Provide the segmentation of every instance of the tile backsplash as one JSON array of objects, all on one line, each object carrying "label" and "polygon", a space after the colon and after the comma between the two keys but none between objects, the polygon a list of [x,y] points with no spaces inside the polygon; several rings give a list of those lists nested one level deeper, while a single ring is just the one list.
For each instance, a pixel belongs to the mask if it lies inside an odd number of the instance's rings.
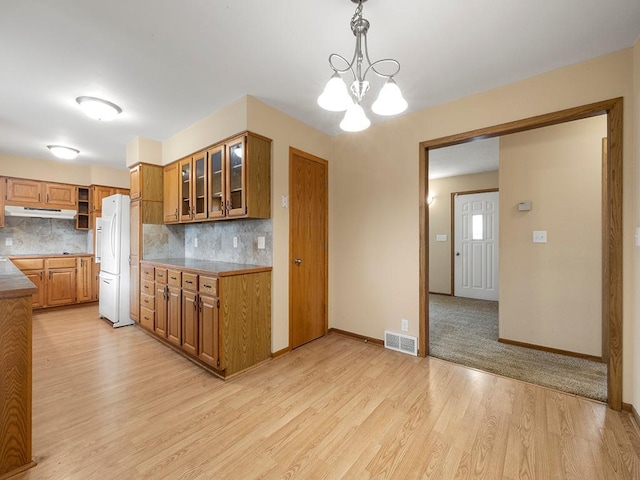
[{"label": "tile backsplash", "polygon": [[[74,220],[66,219],[52,219],[6,216],[5,221],[5,227],[0,229],[0,256],[31,254],[61,254],[65,252],[72,253],[93,253],[92,241],[93,237],[91,231],[74,230]],[[7,245],[8,238],[12,245]]]},{"label": "tile backsplash", "polygon": [[[185,257],[197,259],[272,266],[272,222],[269,218],[264,220],[242,220],[211,222],[185,225],[143,225],[143,259]],[[258,249],[258,237],[265,237],[265,249]],[[237,240],[237,247],[233,246],[234,236]],[[194,246],[197,240],[198,246]]]}]

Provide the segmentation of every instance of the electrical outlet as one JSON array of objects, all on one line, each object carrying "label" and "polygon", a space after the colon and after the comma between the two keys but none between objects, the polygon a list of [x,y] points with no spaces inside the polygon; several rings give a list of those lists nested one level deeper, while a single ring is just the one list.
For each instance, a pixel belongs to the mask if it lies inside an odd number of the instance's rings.
[{"label": "electrical outlet", "polygon": [[13,241],[11,237],[10,239],[9,237],[5,239],[5,245],[7,246],[11,246],[13,245]]},{"label": "electrical outlet", "polygon": [[265,237],[258,237],[258,249],[265,249],[266,245],[265,244]]},{"label": "electrical outlet", "polygon": [[233,239],[233,248],[238,248],[238,240],[237,236],[234,236]]},{"label": "electrical outlet", "polygon": [[401,322],[401,329],[403,332],[407,332],[409,327],[408,326],[408,320],[404,319],[402,319]]},{"label": "electrical outlet", "polygon": [[282,195],[281,198],[281,204],[282,208],[288,208],[288,196],[286,195]]},{"label": "electrical outlet", "polygon": [[198,238],[196,238],[198,237],[194,238],[194,247],[196,247],[197,249],[198,245]]}]

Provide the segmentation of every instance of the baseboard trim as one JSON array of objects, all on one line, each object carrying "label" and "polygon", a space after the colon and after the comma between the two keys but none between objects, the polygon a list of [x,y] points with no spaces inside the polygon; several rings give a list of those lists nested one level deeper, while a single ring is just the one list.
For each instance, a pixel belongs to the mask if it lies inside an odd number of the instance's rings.
[{"label": "baseboard trim", "polygon": [[630,416],[634,422],[636,427],[640,430],[640,416],[638,412],[635,407],[631,404],[625,403],[623,401],[622,406],[622,410],[626,412],[630,413]]},{"label": "baseboard trim", "polygon": [[291,348],[289,346],[277,351],[272,353],[271,356],[274,359],[281,356],[291,352]]},{"label": "baseboard trim", "polygon": [[500,338],[498,338],[498,342],[506,344],[528,348],[543,351],[550,353],[562,354],[562,355],[575,357],[603,363],[602,357],[593,356],[591,355],[574,352],[543,346],[522,342]]},{"label": "baseboard trim", "polygon": [[327,332],[331,334],[334,333],[346,336],[360,340],[362,340],[366,343],[369,343],[380,346],[384,346],[384,341],[379,339],[369,337],[343,330],[331,328]]},{"label": "baseboard trim", "polygon": [[431,295],[434,295],[449,296],[449,297],[454,296],[450,293],[446,293],[436,292],[429,291],[430,296]]}]

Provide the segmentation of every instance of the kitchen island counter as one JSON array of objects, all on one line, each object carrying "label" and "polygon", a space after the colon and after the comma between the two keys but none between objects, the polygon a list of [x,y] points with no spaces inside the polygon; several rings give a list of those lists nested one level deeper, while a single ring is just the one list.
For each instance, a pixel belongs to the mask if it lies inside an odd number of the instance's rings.
[{"label": "kitchen island counter", "polygon": [[0,257],[0,299],[12,298],[29,296],[37,292],[37,288],[10,260],[5,257]]}]

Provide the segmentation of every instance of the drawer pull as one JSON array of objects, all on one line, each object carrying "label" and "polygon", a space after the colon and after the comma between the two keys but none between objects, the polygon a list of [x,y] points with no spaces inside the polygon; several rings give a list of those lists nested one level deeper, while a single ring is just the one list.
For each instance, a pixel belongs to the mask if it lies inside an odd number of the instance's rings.
[{"label": "drawer pull", "polygon": [[188,284],[193,284],[193,281],[189,280],[184,281]]},{"label": "drawer pull", "polygon": [[169,277],[173,280],[177,280],[177,277],[173,276]]},{"label": "drawer pull", "polygon": [[212,286],[208,284],[203,284],[203,287],[211,289],[209,288],[212,288]]}]

